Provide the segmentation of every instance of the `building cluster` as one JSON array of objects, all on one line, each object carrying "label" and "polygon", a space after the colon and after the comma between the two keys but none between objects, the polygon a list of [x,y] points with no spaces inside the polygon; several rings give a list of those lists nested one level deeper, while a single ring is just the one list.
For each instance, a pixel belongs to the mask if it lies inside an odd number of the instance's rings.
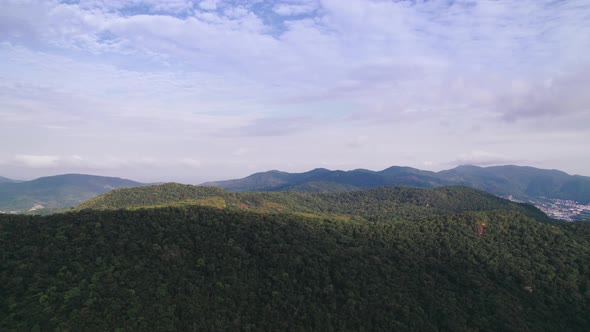
[{"label": "building cluster", "polygon": [[508,195],[506,198],[512,201],[519,202],[526,202],[534,205],[552,218],[568,221],[575,221],[583,219],[590,219],[590,204],[584,204],[571,200],[564,200],[541,197],[525,201],[514,198],[512,195]]}]

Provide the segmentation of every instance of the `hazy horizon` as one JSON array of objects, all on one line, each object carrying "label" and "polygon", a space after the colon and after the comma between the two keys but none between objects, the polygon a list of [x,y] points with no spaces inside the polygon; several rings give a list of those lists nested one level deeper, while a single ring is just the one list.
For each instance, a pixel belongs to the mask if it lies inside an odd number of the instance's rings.
[{"label": "hazy horizon", "polygon": [[[185,181],[179,178],[167,175],[163,178],[158,179],[154,178],[141,179],[137,178],[120,176],[116,174],[83,173],[69,172],[71,173],[54,173],[37,176],[30,178],[6,177],[11,180],[24,181],[29,181],[44,177],[58,176],[63,175],[74,174],[98,176],[123,178],[124,179],[145,183],[158,183],[175,182],[187,184],[199,185],[208,182],[212,182],[229,180],[240,179],[256,173],[262,173],[272,171],[278,171],[292,173],[302,173],[314,170],[312,169],[307,169],[299,171],[296,170],[292,171],[288,171],[280,169],[267,169],[265,170],[258,170],[232,177],[222,178],[211,178],[200,181],[188,180]],[[381,171],[391,167],[409,167],[411,166],[397,165],[391,165],[391,166],[381,169],[354,168],[350,169],[332,169],[324,167],[315,167],[318,168],[323,168],[332,171],[351,171],[361,169],[372,171]],[[487,168],[485,167],[506,166],[533,167],[529,165],[494,165],[482,166],[467,164],[457,165],[457,166],[444,169],[432,170],[434,173],[452,169],[461,166],[473,166]],[[588,177],[587,175],[570,173],[566,172],[567,174],[575,176],[583,176]],[[564,170],[553,169],[549,170],[555,170],[562,171]]]},{"label": "hazy horizon", "polygon": [[144,182],[173,181],[196,184],[209,181],[243,177],[253,173],[274,169],[299,173],[319,167],[347,170],[359,168],[379,170],[396,165],[436,171],[468,163],[482,166],[512,164],[565,171],[570,174],[590,175],[588,147],[590,140],[590,30],[588,1],[468,1],[206,0],[140,0],[21,1],[7,0],[0,3],[0,176],[24,180],[67,172],[121,177]]}]

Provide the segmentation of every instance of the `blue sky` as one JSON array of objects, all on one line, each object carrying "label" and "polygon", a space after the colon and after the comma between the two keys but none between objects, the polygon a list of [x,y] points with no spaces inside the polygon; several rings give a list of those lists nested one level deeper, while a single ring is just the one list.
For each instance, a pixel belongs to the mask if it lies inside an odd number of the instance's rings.
[{"label": "blue sky", "polygon": [[21,179],[71,172],[121,176],[143,181],[177,181],[193,183],[244,176],[253,172],[274,169],[303,171],[317,167],[336,169],[382,169],[395,164],[440,171],[464,163],[481,165],[516,164],[558,169],[590,176],[590,56],[590,3],[586,1],[410,1],[328,0],[324,1],[188,0],[82,0],[78,1],[4,0],[0,5],[0,151],[0,175]]}]

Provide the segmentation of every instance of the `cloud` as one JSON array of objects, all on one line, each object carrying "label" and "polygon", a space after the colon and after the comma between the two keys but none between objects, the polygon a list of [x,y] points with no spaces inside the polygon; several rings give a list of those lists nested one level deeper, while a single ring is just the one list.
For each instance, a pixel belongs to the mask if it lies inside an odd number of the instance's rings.
[{"label": "cloud", "polygon": [[525,162],[516,158],[512,158],[499,154],[491,152],[477,150],[467,153],[461,154],[458,159],[445,164],[450,165],[467,165],[490,166],[497,165],[516,164]]},{"label": "cloud", "polygon": [[299,15],[308,14],[318,9],[318,5],[314,0],[309,2],[297,3],[294,4],[290,3],[280,3],[274,6],[273,9],[274,12],[282,16],[294,16]]},{"label": "cloud", "polygon": [[245,156],[246,155],[253,150],[251,149],[242,147],[237,149],[232,152],[232,155],[239,157]]},{"label": "cloud", "polygon": [[216,10],[220,1],[221,0],[203,0],[199,2],[199,7],[205,10]]},{"label": "cloud", "polygon": [[16,155],[12,160],[4,163],[25,167],[34,168],[52,168],[64,166],[78,166],[84,161],[81,157],[76,155],[70,156],[42,155]]},{"label": "cloud", "polygon": [[[493,162],[494,156],[461,155],[463,151],[502,151],[508,161],[515,155],[527,160],[542,159],[545,154],[559,155],[560,165],[576,167],[573,172],[584,173],[590,162],[581,158],[579,141],[589,140],[590,100],[584,89],[589,83],[590,27],[587,23],[588,9],[587,0],[555,1],[376,1],[362,0],[282,1],[95,0],[67,1],[9,1],[3,2],[0,17],[0,139],[21,142],[1,149],[3,155],[73,156],[83,154],[89,168],[102,158],[121,169],[132,167],[127,160],[151,155],[157,165],[168,159],[181,170],[183,158],[193,159],[203,172],[240,171],[248,166],[231,153],[243,146],[259,167],[279,168],[287,160],[309,166],[318,160],[339,164],[371,162],[380,168],[393,161],[386,156],[402,156],[419,167],[425,159],[438,166],[458,155],[457,160]],[[371,150],[355,138],[371,136]],[[296,157],[280,150],[283,145],[299,151]],[[64,161],[45,158],[45,163],[63,165]],[[349,156],[352,147],[360,155],[362,159]],[[265,150],[275,151],[276,159],[266,156]]]},{"label": "cloud", "polygon": [[559,117],[579,113],[590,115],[590,94],[587,93],[587,87],[590,86],[590,68],[579,68],[575,71],[558,74],[553,77],[542,80],[533,81],[513,80],[510,86],[510,90],[505,93],[498,96],[495,107],[502,111],[504,119],[511,121],[533,117]]},{"label": "cloud", "polygon": [[[4,124],[18,125],[30,127],[50,126],[83,128],[89,126],[106,130],[139,125],[153,135],[153,127],[170,126],[178,133],[183,129],[216,130],[235,125],[249,118],[241,116],[233,117],[227,114],[215,114],[216,111],[224,111],[230,108],[237,111],[247,109],[251,103],[247,99],[251,92],[247,83],[236,81],[233,88],[217,78],[205,75],[195,76],[190,74],[155,71],[131,71],[111,66],[69,60],[65,57],[36,52],[10,45],[0,45],[0,60],[11,65],[5,68],[0,85],[0,117]],[[235,98],[241,102],[238,107],[234,103]]]},{"label": "cloud", "polygon": [[199,160],[194,158],[175,158],[167,160],[160,160],[156,158],[148,156],[142,156],[131,158],[122,158],[111,156],[103,156],[99,158],[93,157],[84,157],[77,155],[45,155],[19,154],[9,159],[0,161],[0,165],[30,168],[42,168],[46,169],[61,168],[84,170],[110,170],[124,168],[166,168],[183,167],[198,168],[204,164]]},{"label": "cloud", "polygon": [[367,145],[369,141],[369,137],[364,135],[359,135],[351,139],[347,142],[347,146],[352,149],[356,149],[361,148]]},{"label": "cloud", "polygon": [[270,117],[257,119],[246,125],[234,129],[229,132],[224,132],[224,134],[255,137],[260,136],[281,136],[290,135],[307,129],[312,122],[311,117],[288,117],[290,118],[282,117],[280,118]]},{"label": "cloud", "polygon": [[202,166],[202,162],[200,160],[189,158],[184,158],[180,160],[180,164],[189,167],[194,168],[198,168]]}]

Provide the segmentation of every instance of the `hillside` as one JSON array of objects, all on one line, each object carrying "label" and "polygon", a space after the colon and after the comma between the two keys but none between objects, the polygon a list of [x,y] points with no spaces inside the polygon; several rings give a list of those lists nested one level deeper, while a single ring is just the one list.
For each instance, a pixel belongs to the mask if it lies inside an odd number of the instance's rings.
[{"label": "hillside", "polygon": [[260,212],[291,213],[307,216],[367,220],[374,221],[403,219],[412,220],[426,216],[446,214],[468,211],[507,210],[518,211],[541,220],[548,220],[541,211],[530,205],[514,203],[482,191],[466,187],[442,187],[431,189],[408,187],[383,187],[360,191],[333,193],[269,192],[246,192],[236,193],[213,187],[197,186],[169,183],[160,185],[115,190],[90,200],[78,206],[75,210],[90,209],[109,209],[142,208],[175,205],[197,205],[248,210]]},{"label": "hillside", "polygon": [[308,193],[336,193],[341,192],[356,191],[360,189],[360,188],[350,185],[342,184],[334,182],[319,181],[315,182],[311,181],[309,182],[305,182],[301,184],[294,185],[282,188],[285,191],[292,191]]},{"label": "hillside", "polygon": [[75,174],[62,175],[38,178],[34,180],[15,183],[4,183],[0,185],[0,211],[8,212],[47,213],[52,212],[77,205],[84,201],[116,188],[134,187],[144,185],[141,183],[120,178]]},{"label": "hillside", "polygon": [[470,212],[422,218],[418,221],[377,222],[313,219],[287,214],[264,214],[211,207],[192,206],[151,209],[104,211],[91,210],[47,216],[0,215],[0,250],[3,254],[0,275],[0,330],[99,330],[103,331],[126,330],[302,330],[465,331],[587,331],[590,321],[587,314],[590,310],[590,223],[552,225],[538,222],[516,211]]},{"label": "hillside", "polygon": [[482,167],[465,165],[449,170],[437,172],[424,171],[408,167],[391,167],[381,171],[373,171],[361,169],[346,171],[332,171],[324,169],[318,169],[303,173],[290,173],[275,171],[257,173],[242,179],[204,183],[203,185],[212,186],[234,191],[275,191],[290,190],[306,192],[332,192],[349,191],[383,186],[404,185],[428,188],[453,185],[463,185],[486,191],[499,196],[511,196],[517,199],[536,203],[551,200],[573,200],[581,204],[590,204],[590,177],[572,175],[556,170],[548,170],[519,166],[504,166]]}]

